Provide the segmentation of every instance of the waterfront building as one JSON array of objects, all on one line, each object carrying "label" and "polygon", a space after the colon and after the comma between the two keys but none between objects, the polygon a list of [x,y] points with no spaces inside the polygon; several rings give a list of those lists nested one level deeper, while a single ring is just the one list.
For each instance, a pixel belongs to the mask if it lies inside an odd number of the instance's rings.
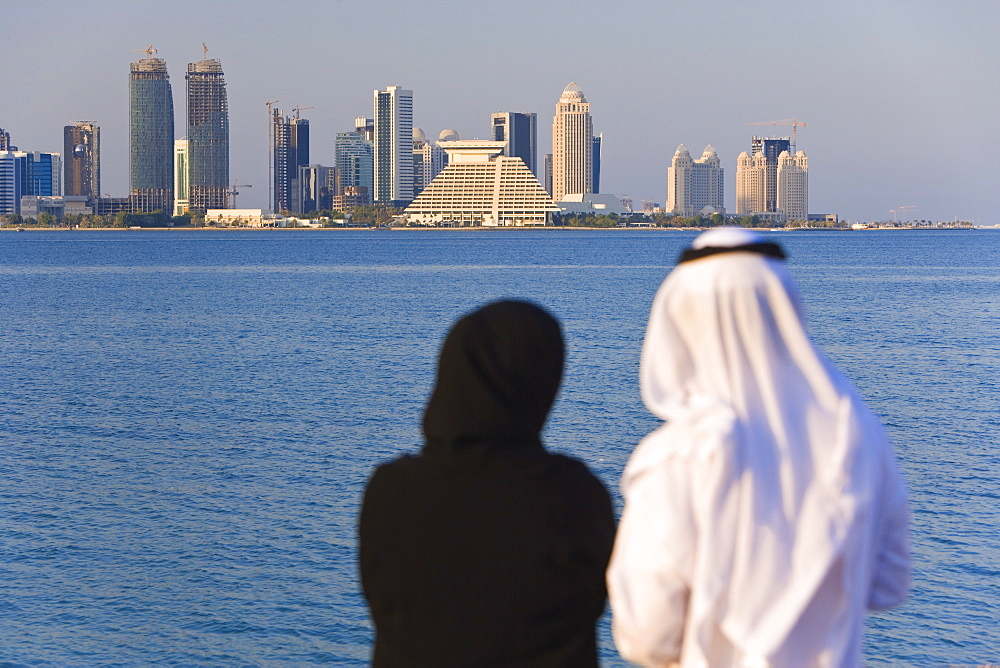
[{"label": "waterfront building", "polygon": [[567,195],[556,203],[562,214],[583,214],[608,215],[613,214],[626,217],[630,211],[616,194],[606,194],[590,193],[582,194],[576,193]]},{"label": "waterfront building", "polygon": [[681,216],[690,217],[699,214],[725,213],[724,204],[724,187],[723,183],[724,171],[714,147],[708,145],[699,159],[694,160],[684,144],[679,144],[668,169],[666,210],[670,213]]},{"label": "waterfront building", "polygon": [[798,151],[792,156],[788,150],[781,152],[778,158],[777,175],[777,209],[784,217],[785,221],[805,221],[809,220],[808,205],[808,160],[804,152]]},{"label": "waterfront building", "polygon": [[[790,146],[790,138],[771,138],[752,136],[750,153],[743,159],[743,153],[738,157],[737,172],[737,214],[773,213],[777,211],[777,177],[778,157],[784,151],[788,151]],[[741,178],[741,168],[752,170]],[[744,186],[741,191],[741,182]]]},{"label": "waterfront building", "polygon": [[93,208],[90,204],[94,199],[87,196],[48,196],[22,195],[20,202],[20,214],[25,218],[29,217],[36,218],[43,213],[47,213],[57,219],[62,219],[66,214],[75,215],[89,215],[93,213]]},{"label": "waterfront building", "polygon": [[301,118],[297,109],[293,118],[283,116],[281,110],[275,108],[272,113],[274,193],[274,206],[276,211],[302,213],[298,208],[301,204],[296,205],[295,201],[299,187],[298,175],[299,168],[310,164],[309,121]]},{"label": "waterfront building", "polygon": [[229,170],[229,122],[226,83],[220,61],[212,58],[188,64],[186,77],[187,89],[187,124],[189,185],[188,196],[190,210],[201,213],[208,209],[228,208],[230,183]]},{"label": "waterfront building", "polygon": [[24,169],[24,153],[19,151],[0,150],[0,215],[11,215],[19,213],[21,196],[21,173]]},{"label": "waterfront building", "polygon": [[146,57],[130,64],[129,98],[130,104],[130,194],[133,210],[143,212],[158,210],[170,211],[173,205],[173,171],[174,119],[173,96],[165,61],[151,56],[156,50],[149,49]]},{"label": "waterfront building", "polygon": [[174,191],[175,195],[173,211],[173,215],[180,216],[189,211],[189,142],[186,137],[175,141],[174,158]]},{"label": "waterfront building", "polygon": [[336,168],[317,164],[298,166],[298,173],[295,181],[297,186],[293,196],[293,211],[302,214],[307,214],[313,211],[331,209],[333,200],[337,185]]},{"label": "waterfront building", "polygon": [[556,113],[553,121],[552,196],[554,200],[559,200],[569,193],[594,193],[593,180],[594,135],[589,103],[580,87],[572,81],[564,90],[556,106]]},{"label": "waterfront building", "polygon": [[439,146],[448,153],[448,164],[405,210],[408,221],[415,224],[449,226],[510,226],[543,225],[551,223],[553,213],[559,210],[521,158],[502,155],[505,141],[457,140],[439,142]]},{"label": "waterfront building", "polygon": [[[371,194],[374,189],[374,163],[372,142],[366,139],[361,132],[336,133],[335,144],[335,163],[337,178],[334,197],[349,195],[351,206],[371,204]],[[341,211],[342,207],[334,203],[333,207]],[[341,206],[346,201],[341,200]]]},{"label": "waterfront building", "polygon": [[412,120],[413,113],[412,91],[396,86],[389,86],[385,91],[374,90],[373,154],[374,160],[374,201],[381,204],[404,205],[413,199]]},{"label": "waterfront building", "polygon": [[64,193],[69,196],[101,197],[100,172],[100,127],[91,121],[77,121],[72,125],[64,126],[64,156],[65,160]]},{"label": "waterfront building", "polygon": [[491,115],[492,140],[497,141],[503,141],[507,142],[502,155],[510,157],[520,157],[525,164],[534,174],[538,175],[536,160],[537,152],[537,114],[526,112],[498,112]]},{"label": "waterfront building", "polygon": [[600,176],[602,151],[603,133],[592,138],[592,189],[593,193],[600,193]]},{"label": "waterfront building", "polygon": [[437,145],[430,142],[421,128],[413,128],[413,163],[414,185],[413,197],[415,197],[437,176],[447,163],[447,153]]}]

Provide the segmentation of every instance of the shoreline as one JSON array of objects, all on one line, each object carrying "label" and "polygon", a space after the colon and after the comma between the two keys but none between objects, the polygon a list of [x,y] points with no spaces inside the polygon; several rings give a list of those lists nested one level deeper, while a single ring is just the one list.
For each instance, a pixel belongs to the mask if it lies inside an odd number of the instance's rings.
[{"label": "shoreline", "polygon": [[[305,227],[287,228],[265,227],[132,227],[128,228],[114,227],[96,227],[80,228],[58,227],[17,227],[0,225],[0,232],[27,232],[36,231],[59,232],[224,232],[343,232],[351,231],[408,232],[444,231],[451,232],[497,232],[536,231],[559,232],[611,231],[634,232],[698,232],[714,229],[709,227],[604,227],[570,226],[448,227]],[[1000,225],[987,226],[959,227],[868,227],[861,229],[812,227],[796,228],[754,228],[762,233],[827,232],[917,231],[945,231],[1000,230]]]}]

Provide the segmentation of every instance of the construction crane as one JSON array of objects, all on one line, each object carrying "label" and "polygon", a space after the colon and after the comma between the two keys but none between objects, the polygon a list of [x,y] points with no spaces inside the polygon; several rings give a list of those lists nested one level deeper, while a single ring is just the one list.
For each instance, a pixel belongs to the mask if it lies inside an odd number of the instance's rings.
[{"label": "construction crane", "polygon": [[914,205],[901,205],[894,209],[888,211],[894,214],[893,222],[898,222],[897,214],[901,213],[905,214],[907,210],[914,209],[918,208]]},{"label": "construction crane", "polygon": [[206,44],[207,43],[202,42],[203,54],[203,60],[207,60],[207,56],[208,48]]},{"label": "construction crane", "polygon": [[315,107],[311,106],[298,106],[293,109],[293,110],[295,114],[295,119],[300,119],[300,112],[301,110],[312,109]]},{"label": "construction crane", "polygon": [[268,205],[268,209],[273,211],[274,168],[274,121],[272,109],[274,104],[279,100],[268,100],[266,103],[268,118],[268,152],[269,194]]},{"label": "construction crane", "polygon": [[129,52],[138,53],[146,53],[148,58],[152,58],[153,53],[154,54],[158,52],[152,45],[148,45],[146,49],[142,50],[132,50]]},{"label": "construction crane", "polygon": [[239,194],[239,188],[251,188],[254,186],[247,184],[239,184],[237,180],[231,185],[231,189],[229,193],[232,197],[231,208],[236,209],[236,198]]},{"label": "construction crane", "polygon": [[793,129],[793,133],[791,145],[791,153],[794,155],[796,151],[797,137],[797,127],[806,127],[806,123],[798,121],[799,120],[793,118],[776,121],[765,122],[747,123],[747,125],[758,126],[762,125],[781,126],[791,126]]}]

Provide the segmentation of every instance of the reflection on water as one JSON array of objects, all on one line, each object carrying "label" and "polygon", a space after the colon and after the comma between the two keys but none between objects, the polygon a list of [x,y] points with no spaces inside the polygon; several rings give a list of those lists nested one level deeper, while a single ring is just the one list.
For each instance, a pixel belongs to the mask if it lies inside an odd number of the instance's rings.
[{"label": "reflection on water", "polygon": [[[618,498],[617,481],[634,444],[657,423],[641,406],[636,381],[639,350],[653,293],[692,234],[644,232],[391,233],[168,232],[0,235],[0,439],[0,508],[0,628],[5,660],[17,663],[364,663],[371,634],[355,574],[354,531],[360,492],[375,463],[420,446],[419,421],[442,336],[456,316],[495,297],[528,297],[550,308],[563,322],[569,349],[566,380],[545,435],[549,446],[585,459]],[[897,609],[870,617],[867,662],[972,663],[1000,655],[994,632],[1000,601],[998,434],[1000,235],[990,232],[782,233],[816,339],[853,379],[890,429],[913,496],[915,584],[911,601]],[[604,620],[601,631],[602,661],[620,665]]]}]

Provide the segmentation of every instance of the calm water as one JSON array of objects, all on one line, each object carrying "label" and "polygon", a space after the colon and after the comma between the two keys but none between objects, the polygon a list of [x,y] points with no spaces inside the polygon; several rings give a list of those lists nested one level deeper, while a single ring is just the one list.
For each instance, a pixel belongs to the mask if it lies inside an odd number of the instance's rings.
[{"label": "calm water", "polygon": [[[486,301],[504,297],[530,297],[551,309],[563,322],[569,349],[566,381],[545,435],[548,445],[586,460],[618,498],[617,481],[634,444],[657,423],[641,406],[636,382],[639,348],[652,295],[692,233],[616,231],[372,232],[29,232],[0,235],[0,664],[190,664],[365,663],[372,634],[355,575],[354,525],[364,483],[376,463],[420,446],[419,424],[440,340],[455,317]],[[814,337],[856,382],[891,431],[912,494],[915,583],[911,599],[901,607],[869,618],[867,663],[975,663],[1000,658],[1000,456],[996,445],[1000,424],[1000,232],[778,233],[802,288]],[[604,664],[620,665],[604,619],[600,630]]]}]

